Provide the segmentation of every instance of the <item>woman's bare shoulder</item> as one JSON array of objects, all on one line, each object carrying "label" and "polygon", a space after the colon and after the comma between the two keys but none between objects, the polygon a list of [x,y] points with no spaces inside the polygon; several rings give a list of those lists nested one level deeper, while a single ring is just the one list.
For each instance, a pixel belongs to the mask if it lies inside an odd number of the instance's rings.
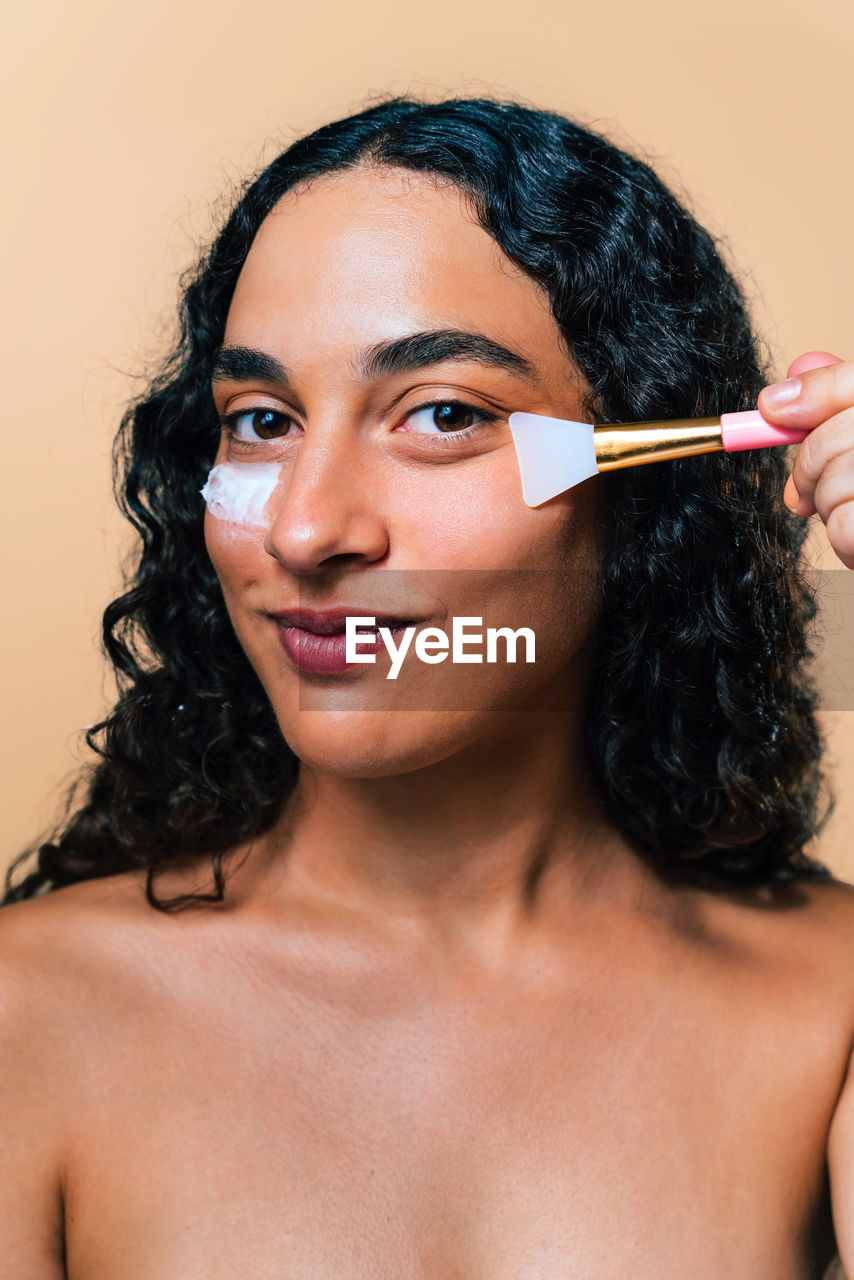
[{"label": "woman's bare shoulder", "polygon": [[725,892],[705,893],[694,899],[696,918],[702,921],[702,933],[717,951],[749,966],[754,963],[764,973],[776,972],[781,978],[818,987],[850,1006],[854,1030],[854,885],[832,877],[825,880],[795,880],[751,889],[736,887]]},{"label": "woman's bare shoulder", "polygon": [[144,972],[150,958],[181,930],[176,918],[154,909],[146,899],[145,872],[130,871],[85,881],[0,907],[0,1014],[22,1008],[35,1018],[41,1010],[51,1016],[68,1009],[79,1014],[87,998],[104,994],[104,981],[114,982],[129,971]]},{"label": "woman's bare shoulder", "polygon": [[804,882],[799,887],[804,899],[810,921],[818,925],[838,926],[846,935],[854,923],[854,884],[834,877],[829,879]]},{"label": "woman's bare shoulder", "polygon": [[36,961],[41,957],[47,965],[57,960],[67,945],[84,946],[93,930],[143,919],[144,911],[152,910],[146,902],[144,873],[129,871],[115,875],[78,882],[22,901],[7,904],[0,908],[0,967],[24,958]]},{"label": "woman's bare shoulder", "polygon": [[854,884],[835,879],[811,883],[805,894],[804,929],[806,940],[824,962],[839,970],[845,984],[850,986],[854,995]]},{"label": "woman's bare shoulder", "polygon": [[99,1058],[102,1029],[108,1024],[114,972],[130,972],[129,958],[144,919],[143,910],[156,914],[145,902],[144,878],[130,873],[79,883],[0,908],[0,1091],[7,1102],[0,1120],[0,1236],[16,1275],[62,1276],[62,1201],[70,1155],[74,1148],[74,1118]]}]

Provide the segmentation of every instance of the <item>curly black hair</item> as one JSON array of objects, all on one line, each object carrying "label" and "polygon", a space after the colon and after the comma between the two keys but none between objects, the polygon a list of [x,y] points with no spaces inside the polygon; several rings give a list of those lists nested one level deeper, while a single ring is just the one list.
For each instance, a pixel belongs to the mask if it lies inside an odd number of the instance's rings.
[{"label": "curly black hair", "polygon": [[[226,853],[270,827],[295,785],[299,763],[281,733],[266,694],[235,637],[203,538],[201,488],[217,451],[221,431],[211,394],[211,368],[239,273],[263,219],[286,192],[314,177],[368,163],[402,167],[456,183],[468,196],[476,218],[512,261],[544,287],[572,357],[589,385],[585,408],[594,422],[714,415],[751,406],[768,378],[742,292],[715,241],[647,164],[561,114],[489,98],[454,98],[432,103],[395,96],[299,138],[245,186],[227,220],[195,267],[181,278],[180,334],[166,361],[123,415],[114,450],[116,498],[142,540],[127,589],[103,613],[103,641],[118,681],[118,703],[85,737],[98,759],[78,781],[86,793],[49,840],[21,853],[8,873],[4,902],[129,869],[145,869],[148,900],[161,909],[224,899]],[[664,868],[691,862],[728,885],[830,875],[804,849],[827,818],[816,691],[809,673],[809,627],[817,608],[800,559],[805,527],[781,503],[788,462],[783,449],[690,458],[602,473],[613,516],[613,538],[603,571],[603,610],[584,730],[593,776],[615,825],[641,854]],[[157,871],[201,856],[212,860],[213,890],[160,900],[152,888]],[[36,866],[16,885],[14,869],[34,854]]]}]

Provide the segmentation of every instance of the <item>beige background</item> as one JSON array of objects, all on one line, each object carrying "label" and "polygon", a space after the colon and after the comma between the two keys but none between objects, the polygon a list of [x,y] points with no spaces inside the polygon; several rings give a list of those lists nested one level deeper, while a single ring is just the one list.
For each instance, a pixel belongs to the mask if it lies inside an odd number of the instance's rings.
[{"label": "beige background", "polygon": [[[113,690],[95,646],[101,610],[118,584],[118,557],[128,538],[110,497],[109,446],[123,403],[172,328],[179,271],[191,263],[231,182],[269,159],[296,135],[363,105],[374,92],[499,93],[563,111],[646,156],[716,234],[726,237],[730,259],[745,276],[757,321],[783,375],[787,363],[803,349],[820,348],[854,359],[851,224],[852,196],[850,68],[854,57],[854,12],[848,0],[719,0],[700,8],[675,0],[590,4],[435,0],[428,6],[367,0],[306,5],[208,0],[110,4],[103,0],[30,0],[4,19],[3,118],[13,123],[5,160],[3,448],[2,491],[5,627],[3,768],[5,837],[0,863],[37,835],[55,813],[58,788],[82,755],[78,729],[99,717]],[[854,757],[854,710],[825,715],[838,809],[817,849],[844,878],[854,879],[854,797],[846,789]],[[831,565],[818,528],[811,555],[816,563]]]}]

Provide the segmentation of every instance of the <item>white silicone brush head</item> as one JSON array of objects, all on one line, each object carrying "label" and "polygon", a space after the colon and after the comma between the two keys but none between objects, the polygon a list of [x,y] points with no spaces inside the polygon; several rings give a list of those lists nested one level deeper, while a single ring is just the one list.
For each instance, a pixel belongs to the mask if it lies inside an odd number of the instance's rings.
[{"label": "white silicone brush head", "polygon": [[528,506],[535,507],[564,492],[598,472],[594,445],[593,424],[559,419],[521,412],[509,414],[508,422],[514,441],[521,475],[523,499]]}]

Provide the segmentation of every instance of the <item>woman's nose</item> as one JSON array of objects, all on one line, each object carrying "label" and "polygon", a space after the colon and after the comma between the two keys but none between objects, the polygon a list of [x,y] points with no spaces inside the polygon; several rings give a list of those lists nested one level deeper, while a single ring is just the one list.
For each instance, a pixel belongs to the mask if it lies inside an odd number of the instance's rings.
[{"label": "woman's nose", "polygon": [[294,459],[287,467],[269,508],[270,522],[264,544],[265,550],[291,572],[301,574],[324,570],[333,557],[356,556],[373,563],[387,553],[389,542],[386,522],[371,497],[375,490],[368,477],[367,444],[334,432],[325,437],[308,435],[301,440]]}]

